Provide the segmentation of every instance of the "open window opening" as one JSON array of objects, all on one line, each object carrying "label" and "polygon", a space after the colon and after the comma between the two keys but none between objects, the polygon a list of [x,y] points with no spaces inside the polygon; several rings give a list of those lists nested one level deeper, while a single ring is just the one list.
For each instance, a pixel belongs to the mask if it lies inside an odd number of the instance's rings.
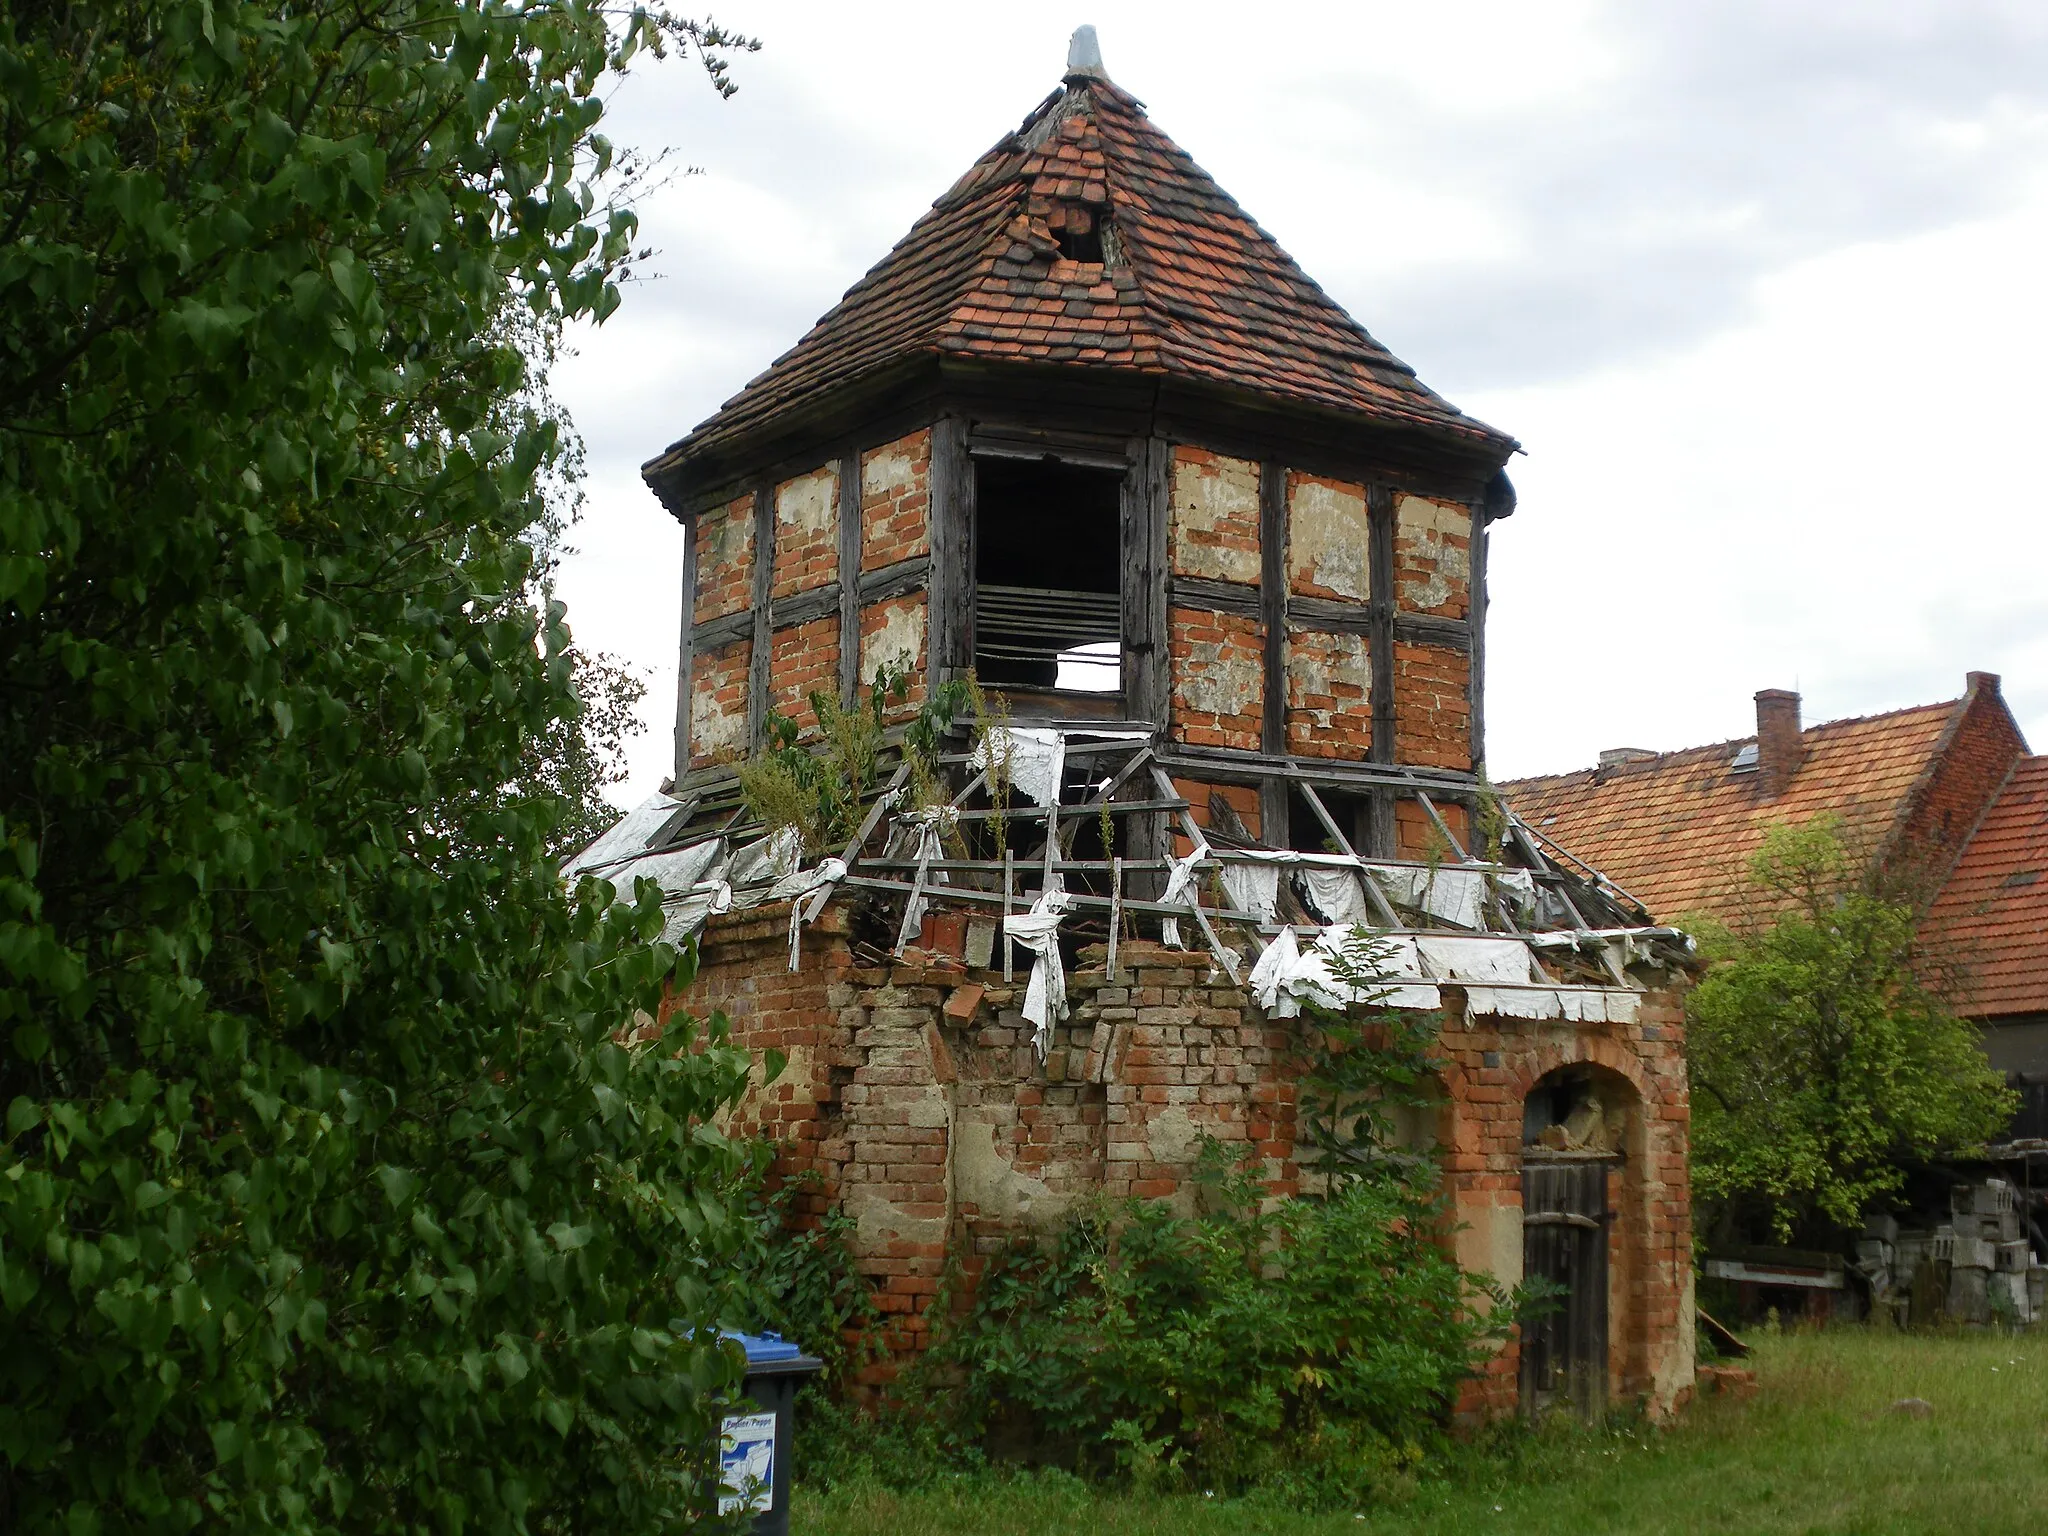
[{"label": "open window opening", "polygon": [[1101,217],[1096,210],[1081,202],[1063,202],[1055,207],[1049,222],[1061,253],[1065,259],[1081,263],[1100,264],[1106,260]]},{"label": "open window opening", "polygon": [[976,460],[975,668],[981,681],[992,686],[1106,693],[1121,689],[1119,472],[1052,461],[988,458]]}]

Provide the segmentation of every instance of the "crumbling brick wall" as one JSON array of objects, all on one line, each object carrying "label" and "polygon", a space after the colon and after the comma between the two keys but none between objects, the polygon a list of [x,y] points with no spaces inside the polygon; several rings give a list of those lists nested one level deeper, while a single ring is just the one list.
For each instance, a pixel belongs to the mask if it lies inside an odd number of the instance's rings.
[{"label": "crumbling brick wall", "polygon": [[929,554],[929,503],[931,436],[929,429],[924,429],[864,453],[861,458],[862,570],[868,572]]},{"label": "crumbling brick wall", "polygon": [[836,579],[838,567],[837,529],[838,478],[835,466],[828,466],[780,483],[774,488],[774,562],[771,597],[778,601],[825,586]]},{"label": "crumbling brick wall", "polygon": [[696,597],[694,621],[698,624],[746,610],[752,605],[754,538],[754,502],[750,493],[701,514],[696,521]]},{"label": "crumbling brick wall", "polygon": [[1404,494],[1397,498],[1395,512],[1395,573],[1398,602],[1402,611],[1459,619],[1468,617],[1470,602],[1470,575],[1471,509],[1463,504]]},{"label": "crumbling brick wall", "polygon": [[1298,756],[1331,758],[1362,763],[1372,759],[1371,671],[1370,643],[1365,635],[1292,626],[1289,640],[1287,732],[1289,752]]},{"label": "crumbling brick wall", "polygon": [[[971,1288],[989,1255],[1020,1235],[1050,1231],[1079,1199],[1095,1193],[1170,1200],[1192,1210],[1194,1164],[1205,1135],[1245,1148],[1277,1195],[1297,1192],[1297,1087],[1290,1063],[1301,1023],[1270,1019],[1204,955],[1130,942],[1112,978],[1097,947],[1068,976],[1072,1016],[1054,1031],[1045,1063],[1038,1063],[1021,1009],[1027,969],[968,971],[912,950],[891,966],[857,965],[838,905],[805,934],[799,971],[786,970],[787,906],[714,917],[704,933],[701,970],[680,1006],[728,1013],[738,1044],[787,1053],[784,1076],[751,1096],[732,1128],[779,1142],[778,1175],[809,1178],[808,1213],[835,1203],[856,1222],[856,1257],[889,1321],[885,1341],[898,1359],[923,1347],[949,1253]],[[1615,1177],[1610,1299],[1614,1396],[1667,1412],[1691,1383],[1690,1239],[1681,1004],[1674,993],[1645,994],[1630,1024],[1533,1023],[1467,1015],[1459,989],[1446,989],[1443,1102],[1437,1130],[1461,1232],[1445,1233],[1463,1262],[1511,1284],[1520,1279],[1520,1160],[1527,1089],[1560,1064],[1591,1063],[1627,1085],[1633,1107],[1626,1162]],[[1519,1358],[1511,1342],[1472,1385],[1465,1407],[1475,1413],[1511,1410]],[[886,1383],[895,1364],[873,1367],[869,1384]]]},{"label": "crumbling brick wall", "polygon": [[1169,625],[1172,689],[1172,736],[1190,744],[1258,751],[1262,742],[1264,698],[1263,642],[1258,619],[1240,614],[1175,606],[1170,612]]},{"label": "crumbling brick wall", "polygon": [[1260,529],[1260,465],[1188,445],[1177,445],[1174,451],[1169,537],[1170,564],[1173,574],[1256,587],[1261,578]]},{"label": "crumbling brick wall", "polygon": [[748,753],[748,698],[752,639],[742,638],[694,656],[691,677],[691,712],[690,747],[693,767],[704,767],[738,761]]},{"label": "crumbling brick wall", "polygon": [[1372,597],[1369,521],[1365,486],[1295,471],[1287,475],[1287,563],[1290,590],[1295,594],[1363,604]]},{"label": "crumbling brick wall", "polygon": [[837,613],[802,624],[779,629],[774,633],[770,664],[769,695],[772,708],[796,723],[802,733],[810,733],[816,722],[809,696],[815,691],[831,697],[838,695],[839,625]]},{"label": "crumbling brick wall", "polygon": [[1473,763],[1470,690],[1471,664],[1469,652],[1447,645],[1397,641],[1395,646],[1394,699],[1396,761],[1402,764],[1470,771]]}]

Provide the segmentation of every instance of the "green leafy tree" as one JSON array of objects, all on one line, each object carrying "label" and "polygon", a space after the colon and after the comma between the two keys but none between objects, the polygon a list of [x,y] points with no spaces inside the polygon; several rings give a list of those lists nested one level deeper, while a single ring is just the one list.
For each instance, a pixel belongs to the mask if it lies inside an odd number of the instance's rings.
[{"label": "green leafy tree", "polygon": [[1756,1231],[1823,1242],[1859,1225],[1866,1209],[1902,1188],[1907,1165],[1981,1144],[2011,1116],[2012,1101],[1980,1051],[1976,1028],[1956,1016],[1927,984],[1913,906],[1871,888],[1864,862],[1845,846],[1839,829],[1824,819],[1800,828],[1774,828],[1749,865],[1748,915],[1732,926],[1692,922],[1714,967],[1689,998],[1688,1052],[1693,1094],[1692,1147],[1694,1190],[1709,1210],[1701,1228],[1728,1238]]},{"label": "green leafy tree", "polygon": [[669,40],[718,56],[715,30],[573,0],[33,1],[0,9],[0,904],[0,1530],[668,1530],[689,1511],[732,1351],[692,1325],[727,1313],[723,1261],[741,1242],[749,1157],[710,1126],[743,1087],[747,1062],[712,1028],[674,1022],[661,1045],[629,1044],[673,972],[654,891],[563,890],[550,857],[570,809],[534,751],[578,711],[562,608],[535,601],[536,535],[563,442],[553,420],[518,403],[531,378],[513,320],[607,315],[634,220],[601,197],[600,87],[639,48]]}]

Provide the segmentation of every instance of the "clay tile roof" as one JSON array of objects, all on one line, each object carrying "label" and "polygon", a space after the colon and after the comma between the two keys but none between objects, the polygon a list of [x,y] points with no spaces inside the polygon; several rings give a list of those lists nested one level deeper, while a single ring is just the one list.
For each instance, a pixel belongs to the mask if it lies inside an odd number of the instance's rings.
[{"label": "clay tile roof", "polygon": [[[917,355],[1107,367],[1224,385],[1446,435],[1505,458],[1514,440],[1463,414],[1431,391],[1316,284],[1187,154],[1150,123],[1140,103],[1104,78],[1076,75],[986,153],[802,339],[690,434],[644,467],[650,478],[733,443],[818,392],[846,385]],[[1066,260],[1057,236],[1075,206],[1108,216],[1108,254],[1102,263]]]},{"label": "clay tile roof", "polygon": [[2023,758],[1986,814],[1930,910],[1925,931],[1939,951],[1957,964],[1961,985],[1951,988],[1951,1002],[1966,1016],[1985,1017],[2048,1011],[2048,756]]},{"label": "clay tile roof", "polygon": [[1520,819],[1563,848],[1598,868],[1664,922],[1695,914],[1732,917],[1730,894],[1770,828],[1828,814],[1840,818],[1849,845],[1875,853],[1883,845],[1962,700],[1815,725],[1801,732],[1806,754],[1779,797],[1765,795],[1760,773],[1733,771],[1730,764],[1753,737],[1663,754],[1606,768],[1512,781],[1498,787]]}]

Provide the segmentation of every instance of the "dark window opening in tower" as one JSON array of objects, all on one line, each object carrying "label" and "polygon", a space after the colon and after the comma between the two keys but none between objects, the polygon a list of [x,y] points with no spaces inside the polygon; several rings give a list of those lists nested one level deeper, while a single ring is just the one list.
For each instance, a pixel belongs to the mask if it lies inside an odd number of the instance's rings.
[{"label": "dark window opening in tower", "polygon": [[1062,203],[1053,215],[1053,232],[1062,255],[1066,259],[1080,263],[1101,264],[1105,260],[1101,220],[1097,211],[1082,203]]},{"label": "dark window opening in tower", "polygon": [[976,533],[975,668],[982,683],[1000,686],[1108,692],[1120,690],[1119,501],[1122,476],[1119,472],[1046,461],[989,458],[976,460]]}]

